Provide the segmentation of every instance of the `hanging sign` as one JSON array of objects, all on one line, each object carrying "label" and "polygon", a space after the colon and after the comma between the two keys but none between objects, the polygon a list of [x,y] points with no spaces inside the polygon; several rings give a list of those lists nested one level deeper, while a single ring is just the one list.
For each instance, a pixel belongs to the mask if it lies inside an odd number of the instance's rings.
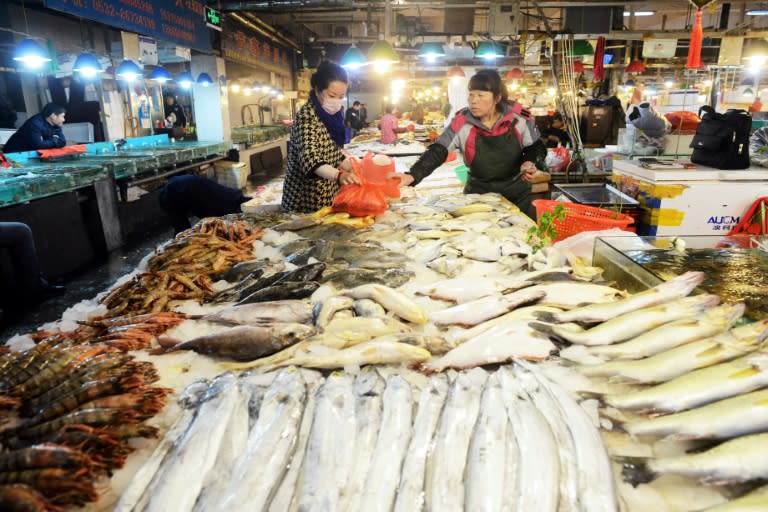
[{"label": "hanging sign", "polygon": [[290,53],[286,48],[256,35],[256,33],[248,30],[237,24],[225,20],[225,28],[222,34],[221,43],[223,56],[227,60],[253,66],[261,67],[273,72],[285,75],[290,73]]},{"label": "hanging sign", "polygon": [[203,52],[211,52],[210,32],[206,25],[204,0],[44,0],[47,7],[125,30],[154,37],[159,40],[173,42]]},{"label": "hanging sign", "polygon": [[642,52],[642,56],[645,58],[671,58],[675,56],[677,45],[677,39],[646,38],[644,41]]},{"label": "hanging sign", "polygon": [[717,65],[729,65],[738,66],[742,64],[741,56],[744,43],[744,36],[726,36],[721,39]]},{"label": "hanging sign", "polygon": [[158,50],[156,41],[152,38],[144,36],[139,36],[138,40],[140,59],[141,62],[146,65],[158,65]]}]

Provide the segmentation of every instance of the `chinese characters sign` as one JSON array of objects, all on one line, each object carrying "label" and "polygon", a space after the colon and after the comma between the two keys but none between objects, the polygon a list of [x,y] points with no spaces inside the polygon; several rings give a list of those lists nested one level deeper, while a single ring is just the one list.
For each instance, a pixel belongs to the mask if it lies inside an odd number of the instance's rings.
[{"label": "chinese characters sign", "polygon": [[279,73],[286,74],[290,72],[290,51],[284,47],[262,38],[238,25],[225,20],[225,29],[222,35],[222,51],[225,59],[248,65],[261,67]]},{"label": "chinese characters sign", "polygon": [[205,0],[46,0],[47,7],[99,22],[128,31],[151,36],[157,39],[172,42],[204,52],[211,52],[210,31],[206,26],[205,13]]}]

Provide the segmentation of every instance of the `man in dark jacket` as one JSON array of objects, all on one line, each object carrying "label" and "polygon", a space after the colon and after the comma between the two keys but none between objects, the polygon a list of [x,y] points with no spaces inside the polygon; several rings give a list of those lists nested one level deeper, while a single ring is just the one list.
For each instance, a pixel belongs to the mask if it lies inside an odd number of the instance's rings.
[{"label": "man in dark jacket", "polygon": [[363,129],[363,124],[361,118],[361,104],[359,101],[355,101],[350,109],[346,112],[345,119],[345,125],[349,128],[350,132],[350,139],[355,137],[359,130]]},{"label": "man in dark jacket", "polygon": [[183,107],[177,103],[175,97],[170,94],[165,96],[165,102],[164,114],[166,119],[175,127],[186,127],[187,121]]},{"label": "man in dark jacket", "polygon": [[49,103],[44,107],[42,112],[31,117],[13,134],[3,148],[3,153],[11,153],[47,149],[59,148],[66,145],[66,140],[61,127],[64,123],[66,112],[64,108],[53,103]]}]

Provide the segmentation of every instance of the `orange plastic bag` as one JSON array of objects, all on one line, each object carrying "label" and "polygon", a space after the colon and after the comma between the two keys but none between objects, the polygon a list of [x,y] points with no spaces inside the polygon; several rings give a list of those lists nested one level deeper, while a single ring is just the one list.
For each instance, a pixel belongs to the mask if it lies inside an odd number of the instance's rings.
[{"label": "orange plastic bag", "polygon": [[399,198],[400,194],[399,179],[386,179],[387,174],[395,171],[395,165],[393,159],[383,154],[374,155],[368,151],[360,163],[355,159],[351,160],[353,167],[358,164],[360,169],[356,169],[358,176],[370,183],[379,186],[386,197],[395,198]]},{"label": "orange plastic bag", "polygon": [[[360,162],[355,158],[350,158],[353,170],[360,179],[362,184],[350,184],[341,186],[340,191],[334,199],[332,206],[333,212],[345,212],[355,217],[373,216],[381,214],[389,207],[384,190],[386,183],[383,179],[385,173],[378,169],[369,166],[368,170],[364,171]],[[369,178],[381,178],[381,183],[372,182]],[[364,159],[370,157],[369,152]]]},{"label": "orange plastic bag", "polygon": [[83,143],[79,145],[75,145],[67,146],[61,148],[49,149],[43,149],[37,150],[40,159],[55,158],[69,155],[74,154],[81,154],[86,152],[86,147]]}]

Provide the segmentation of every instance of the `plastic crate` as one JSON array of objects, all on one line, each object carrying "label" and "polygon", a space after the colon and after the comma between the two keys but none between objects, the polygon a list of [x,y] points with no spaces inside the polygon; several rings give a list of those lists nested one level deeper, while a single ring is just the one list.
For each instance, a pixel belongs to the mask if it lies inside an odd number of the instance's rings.
[{"label": "plastic crate", "polygon": [[537,220],[546,212],[552,212],[558,204],[562,204],[566,212],[566,217],[564,221],[553,221],[558,236],[553,241],[559,241],[584,231],[597,231],[606,229],[617,228],[626,231],[634,232],[635,228],[629,226],[634,222],[634,218],[628,215],[610,210],[573,203],[550,200],[538,199],[531,202],[536,209]]},{"label": "plastic crate", "polygon": [[220,184],[232,188],[242,189],[247,186],[248,172],[248,168],[244,162],[234,162],[226,161],[224,162],[216,162],[214,165],[214,169],[215,181]]}]

